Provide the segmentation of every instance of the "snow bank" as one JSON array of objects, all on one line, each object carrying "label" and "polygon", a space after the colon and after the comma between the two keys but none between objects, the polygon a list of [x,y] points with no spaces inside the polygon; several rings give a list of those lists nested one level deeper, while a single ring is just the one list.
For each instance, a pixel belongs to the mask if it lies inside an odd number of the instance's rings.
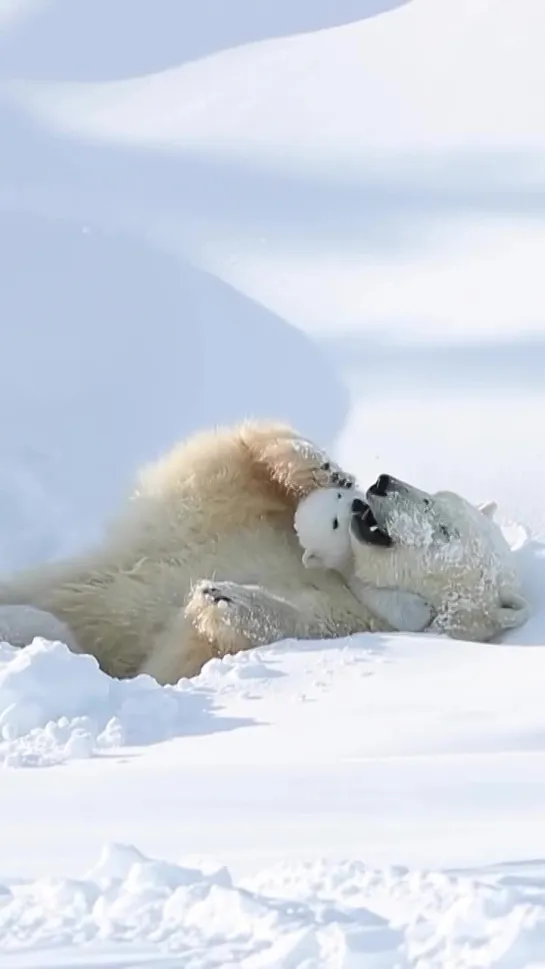
[{"label": "snow bank", "polygon": [[453,875],[393,868],[376,872],[359,862],[281,864],[237,885],[226,868],[203,870],[146,857],[131,844],[106,844],[96,865],[80,879],[49,878],[0,888],[0,950],[4,950],[3,963],[9,967],[11,956],[34,947],[79,945],[95,953],[97,944],[116,943],[117,955],[137,945],[154,945],[156,958],[161,950],[180,954],[178,965],[192,968],[237,966],[242,969],[401,969],[411,966],[434,967],[450,965],[511,969],[545,958],[545,906],[542,894],[535,894],[537,880],[489,873],[488,880],[468,874]]},{"label": "snow bank", "polygon": [[64,644],[37,638],[22,651],[4,643],[0,643],[0,762],[7,766],[45,766],[77,758],[85,758],[109,749],[130,745],[146,746],[187,732],[198,733],[206,708],[206,696],[188,693],[186,680],[174,687],[161,687],[150,677],[142,676],[126,681],[112,679],[103,673],[93,657],[72,654]]}]

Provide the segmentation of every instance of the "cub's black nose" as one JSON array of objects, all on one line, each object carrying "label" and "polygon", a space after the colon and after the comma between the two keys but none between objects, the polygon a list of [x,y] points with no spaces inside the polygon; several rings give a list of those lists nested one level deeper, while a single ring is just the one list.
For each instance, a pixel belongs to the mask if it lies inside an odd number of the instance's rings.
[{"label": "cub's black nose", "polygon": [[361,515],[366,510],[367,506],[360,498],[355,498],[352,502],[351,509],[352,513],[359,514]]},{"label": "cub's black nose", "polygon": [[391,487],[392,479],[390,475],[386,474],[381,474],[373,485],[369,489],[369,493],[382,497],[386,496]]}]

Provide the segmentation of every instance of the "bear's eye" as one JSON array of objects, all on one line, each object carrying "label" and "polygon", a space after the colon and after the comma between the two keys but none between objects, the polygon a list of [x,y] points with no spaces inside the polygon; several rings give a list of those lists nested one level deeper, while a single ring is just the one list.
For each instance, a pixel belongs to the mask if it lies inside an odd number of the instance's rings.
[{"label": "bear's eye", "polygon": [[428,499],[423,499],[423,503],[426,508],[430,507],[431,503],[432,502]]},{"label": "bear's eye", "polygon": [[339,525],[339,521],[337,517],[335,517],[333,521],[333,528],[334,530],[338,529]]},{"label": "bear's eye", "polygon": [[441,525],[439,529],[439,532],[442,537],[448,540],[451,536],[449,530],[445,525]]}]

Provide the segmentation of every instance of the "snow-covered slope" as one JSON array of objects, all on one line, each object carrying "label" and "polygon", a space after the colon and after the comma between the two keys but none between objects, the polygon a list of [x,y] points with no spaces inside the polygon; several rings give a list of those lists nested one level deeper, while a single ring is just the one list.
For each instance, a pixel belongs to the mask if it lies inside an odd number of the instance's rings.
[{"label": "snow-covered slope", "polygon": [[209,664],[198,679],[162,690],[144,677],[130,683],[111,683],[90,660],[70,655],[65,647],[36,642],[26,657],[5,647],[0,675],[4,759],[2,861],[0,871],[0,935],[9,966],[78,964],[137,965],[165,954],[159,965],[276,967],[475,966],[521,967],[545,956],[543,885],[545,774],[542,647],[467,645],[428,638],[367,636],[331,643],[287,643]]},{"label": "snow-covered slope", "polygon": [[207,667],[199,679],[164,690],[147,680],[113,684],[87,659],[38,641],[24,656],[0,644],[0,959],[2,966],[236,966],[242,969],[394,969],[533,969],[545,963],[545,717],[542,700],[545,675],[545,317],[542,281],[545,201],[544,32],[543,0],[259,0],[0,0],[0,298],[1,354],[0,569],[77,550],[98,535],[139,465],[194,428],[252,414],[285,416],[327,446],[365,483],[386,470],[428,488],[455,488],[476,501],[497,499],[536,611],[527,626],[500,646],[478,646],[417,637],[360,637],[336,643],[286,643]]}]

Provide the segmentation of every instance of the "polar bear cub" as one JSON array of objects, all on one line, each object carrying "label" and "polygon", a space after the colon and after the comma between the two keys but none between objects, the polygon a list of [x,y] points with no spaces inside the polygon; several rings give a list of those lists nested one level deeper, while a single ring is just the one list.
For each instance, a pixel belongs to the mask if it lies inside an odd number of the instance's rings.
[{"label": "polar bear cub", "polygon": [[[403,598],[392,597],[392,591],[415,595],[430,612],[429,622],[421,627],[453,638],[477,641],[488,641],[525,623],[530,615],[530,607],[521,590],[521,584],[512,553],[494,517],[496,506],[492,503],[476,507],[458,494],[446,491],[430,494],[384,473],[365,493],[347,494],[340,489],[321,489],[300,503],[295,516],[295,527],[304,550],[303,560],[307,567],[327,566],[349,577],[352,590],[364,602],[371,588],[387,590],[379,613],[388,615],[388,607],[402,610],[393,625],[410,631],[410,626],[403,623]],[[354,579],[361,583],[359,592]]]},{"label": "polar bear cub", "polygon": [[348,586],[358,600],[395,630],[410,632],[420,632],[429,625],[434,615],[432,607],[422,596],[396,588],[380,586],[372,582],[363,582],[356,576],[354,558],[350,537],[350,522],[356,508],[365,506],[363,496],[354,491],[337,488],[322,488],[311,493],[299,503],[294,518],[294,526],[303,550],[302,562],[306,568],[323,568],[335,570],[342,574]]}]

